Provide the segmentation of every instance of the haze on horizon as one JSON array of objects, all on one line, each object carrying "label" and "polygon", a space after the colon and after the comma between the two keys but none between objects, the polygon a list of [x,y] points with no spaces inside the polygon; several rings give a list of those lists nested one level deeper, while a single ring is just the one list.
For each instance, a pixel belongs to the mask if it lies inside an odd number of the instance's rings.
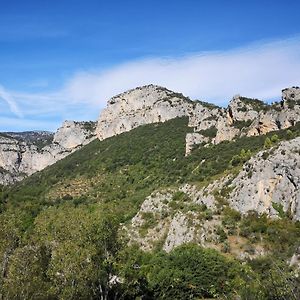
[{"label": "haze on horizon", "polygon": [[121,1],[102,1],[90,0],[40,1],[36,0],[20,1],[13,0],[9,2],[2,1],[0,15],[0,131],[55,130],[64,119],[81,120],[96,120],[109,97],[128,89],[151,83],[161,85],[173,90],[181,92],[193,99],[199,99],[225,106],[233,95],[240,94],[268,101],[280,98],[281,89],[289,86],[300,85],[300,25],[298,16],[300,9],[300,1],[229,1],[213,1],[205,2],[193,0],[179,1],[160,1],[156,0],[146,3],[137,0]]}]

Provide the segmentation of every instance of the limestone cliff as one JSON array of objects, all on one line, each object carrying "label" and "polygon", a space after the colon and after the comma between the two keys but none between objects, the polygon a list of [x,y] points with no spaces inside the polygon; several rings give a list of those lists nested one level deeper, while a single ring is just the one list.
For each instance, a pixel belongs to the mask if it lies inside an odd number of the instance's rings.
[{"label": "limestone cliff", "polygon": [[98,123],[66,121],[58,131],[52,136],[46,133],[27,133],[23,134],[9,133],[0,136],[0,184],[7,184],[21,179],[54,163],[94,139],[96,134],[100,140],[102,140],[133,129],[141,125],[165,121],[178,117],[187,116],[189,120],[189,126],[195,131],[186,135],[186,156],[190,153],[195,145],[212,143],[217,144],[226,140],[232,140],[241,136],[249,136],[265,134],[268,132],[287,128],[294,125],[300,121],[300,88],[296,87],[289,88],[282,90],[282,101],[269,105],[259,100],[242,97],[238,95],[233,97],[226,109],[201,101],[193,101],[183,95],[155,85],[146,85],[120,94],[110,99],[107,106],[101,113]]},{"label": "limestone cliff", "polygon": [[289,88],[282,90],[282,100],[273,104],[267,104],[257,99],[246,98],[239,95],[233,97],[227,108],[223,108],[201,101],[193,101],[183,95],[155,85],[148,85],[131,90],[116,96],[109,100],[106,108],[101,112],[96,131],[98,138],[102,140],[124,132],[129,131],[141,125],[165,121],[173,118],[185,116],[189,117],[189,126],[193,128],[194,132],[187,135],[186,140],[186,156],[190,153],[195,145],[199,144],[212,143],[217,144],[223,141],[232,140],[241,136],[249,136],[265,134],[271,131],[287,128],[300,121],[300,88],[296,87]]},{"label": "limestone cliff", "polygon": [[21,180],[21,179],[43,169],[48,166],[65,157],[77,149],[88,143],[95,138],[95,122],[82,122],[66,121],[57,131],[54,135],[45,132],[17,133],[6,133],[0,135],[0,184],[6,185]]},{"label": "limestone cliff", "polygon": [[294,220],[300,220],[300,139],[299,137],[289,141],[282,142],[276,149],[262,151],[252,158],[245,164],[243,169],[237,177],[231,183],[233,190],[229,197],[230,204],[236,209],[243,213],[253,210],[259,213],[265,213],[272,217],[278,215],[278,209],[282,208],[282,210],[291,216]]},{"label": "limestone cliff", "polygon": [[159,122],[161,122],[178,117],[189,116],[193,108],[193,102],[181,94],[173,92],[165,88],[153,85],[148,85],[131,90],[116,96],[110,99],[107,106],[101,113],[96,132],[100,140],[131,130],[141,125]]},{"label": "limestone cliff", "polygon": [[[216,128],[215,136],[211,138],[211,143],[217,144],[226,140],[232,140],[237,137],[242,136],[252,136],[265,134],[269,132],[287,128],[294,125],[300,121],[300,88],[294,87],[282,90],[282,101],[272,104],[267,104],[257,99],[246,98],[238,95],[233,97],[226,109],[215,111],[210,111],[215,121],[210,125]],[[192,117],[193,122],[190,122],[190,126],[193,127],[195,132],[202,133],[203,126],[195,126],[195,124],[203,124],[203,112],[195,110]],[[189,139],[187,146],[187,151],[190,151],[193,145],[192,143],[196,144],[197,140],[190,141]],[[198,139],[201,143],[202,139]]]}]

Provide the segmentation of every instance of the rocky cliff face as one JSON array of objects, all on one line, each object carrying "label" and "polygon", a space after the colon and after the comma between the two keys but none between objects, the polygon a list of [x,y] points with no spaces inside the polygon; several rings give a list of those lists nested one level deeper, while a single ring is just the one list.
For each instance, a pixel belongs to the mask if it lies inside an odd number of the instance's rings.
[{"label": "rocky cliff face", "polygon": [[259,100],[242,97],[238,95],[233,97],[227,108],[221,108],[205,102],[197,101],[192,101],[181,94],[173,92],[165,88],[153,85],[148,85],[131,90],[111,98],[108,102],[107,108],[103,110],[100,116],[96,132],[100,140],[125,132],[144,124],[163,122],[173,118],[185,116],[189,116],[189,126],[194,129],[194,133],[188,134],[186,138],[186,156],[192,151],[194,145],[204,143],[212,143],[217,144],[226,140],[232,140],[240,136],[249,136],[265,134],[268,132],[287,128],[300,121],[300,88],[296,87],[289,88],[282,91],[282,100],[276,104],[269,105]]},{"label": "rocky cliff face", "polygon": [[77,149],[88,143],[95,138],[95,132],[96,122],[82,122],[66,121],[63,124],[54,135],[45,132],[15,133],[8,133],[0,135],[0,184],[6,185],[20,180],[27,176],[39,171],[65,157]]},{"label": "rocky cliff face", "polygon": [[278,210],[281,209],[296,220],[300,220],[300,139],[299,137],[290,141],[282,142],[278,148],[276,149],[262,151],[248,161],[241,172],[232,182],[233,190],[229,197],[232,207],[243,213],[253,210],[259,213],[265,213],[272,217],[278,215]]},{"label": "rocky cliff face", "polygon": [[[215,136],[211,136],[211,143],[217,144],[225,140],[232,140],[237,137],[242,136],[252,136],[265,134],[269,132],[287,128],[294,125],[300,121],[300,90],[297,86],[292,88],[284,89],[282,92],[282,98],[281,102],[276,103],[269,105],[259,100],[242,97],[238,95],[233,97],[227,108],[217,111],[211,110],[211,116],[210,118],[215,120],[211,124],[215,129]],[[193,122],[190,122],[190,126],[194,128],[195,133],[203,133],[203,128],[194,125],[203,123],[203,112],[195,110],[193,116],[192,115]],[[187,141],[187,153],[197,141],[195,140],[191,142]],[[203,142],[201,138],[199,142]]]},{"label": "rocky cliff face", "polygon": [[66,121],[58,131],[53,135],[44,132],[18,133],[7,133],[0,136],[0,184],[7,184],[19,180],[56,162],[80,147],[90,142],[97,135],[100,140],[131,130],[143,124],[162,122],[178,117],[187,116],[189,120],[189,125],[195,131],[186,135],[186,156],[190,153],[195,145],[212,143],[217,144],[225,140],[232,140],[241,136],[250,136],[264,134],[268,132],[287,128],[294,125],[300,121],[300,88],[294,87],[282,90],[282,101],[269,105],[259,100],[242,97],[238,95],[231,100],[227,108],[221,108],[211,104],[199,101],[193,101],[179,93],[173,92],[165,88],[153,85],[148,85],[131,90],[111,98],[108,102],[107,108],[102,111],[98,123]]},{"label": "rocky cliff face", "polygon": [[189,116],[193,108],[193,102],[181,94],[175,93],[165,88],[153,85],[148,85],[125,92],[110,99],[106,108],[101,113],[96,132],[100,140],[131,130],[141,125],[159,122],[161,122],[178,117]]}]

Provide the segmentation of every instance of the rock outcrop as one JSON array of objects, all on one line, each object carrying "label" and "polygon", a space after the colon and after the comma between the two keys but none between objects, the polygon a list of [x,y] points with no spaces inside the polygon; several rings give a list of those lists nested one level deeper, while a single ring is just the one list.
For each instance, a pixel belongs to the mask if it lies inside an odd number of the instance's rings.
[{"label": "rock outcrop", "polygon": [[107,107],[101,113],[98,123],[96,132],[99,139],[102,140],[124,132],[129,131],[141,125],[159,122],[163,122],[173,118],[185,116],[189,117],[189,127],[194,128],[194,133],[189,133],[186,138],[186,156],[190,153],[195,145],[206,143],[212,143],[217,144],[223,141],[232,140],[241,136],[251,136],[265,134],[269,132],[287,128],[294,125],[300,121],[300,88],[296,87],[289,88],[282,90],[282,101],[269,105],[257,99],[246,98],[239,95],[233,97],[227,108],[223,108],[201,101],[193,101],[183,95],[155,85],[148,85],[131,90],[111,98],[108,102]]},{"label": "rock outcrop", "polygon": [[298,247],[292,257],[289,264],[292,268],[294,266],[299,269],[297,270],[300,270],[300,247]]},{"label": "rock outcrop", "polygon": [[190,154],[192,150],[194,145],[198,145],[203,143],[204,144],[208,143],[211,140],[207,137],[206,137],[199,133],[195,132],[193,133],[188,133],[186,136],[186,156]]},{"label": "rock outcrop", "polygon": [[[269,105],[257,99],[246,98],[238,95],[233,97],[226,109],[220,109],[217,111],[211,110],[212,116],[209,118],[214,120],[211,124],[215,129],[216,133],[214,137],[211,137],[211,143],[217,144],[226,140],[232,140],[241,136],[251,136],[262,135],[272,131],[289,128],[300,121],[300,88],[296,87],[284,89],[282,92],[282,101]],[[203,124],[203,112],[200,110],[194,110],[189,126],[194,127],[195,134],[198,132],[203,134],[203,128],[207,129],[206,124],[196,126],[196,124]],[[187,153],[188,153],[195,140],[187,139]],[[200,138],[199,143],[203,142]]]},{"label": "rock outcrop", "polygon": [[[132,220],[130,225],[125,228],[129,237],[131,243],[137,243],[145,250],[151,250],[160,242],[164,250],[169,252],[174,248],[182,244],[194,241],[204,246],[208,244],[208,239],[217,239],[214,231],[214,227],[221,224],[216,218],[208,218],[204,215],[211,210],[204,211],[208,208],[204,203],[207,200],[199,200],[199,196],[193,186],[185,185],[178,190],[177,189],[155,192],[145,199],[139,211]],[[182,205],[178,196],[185,199],[185,212],[181,211]],[[192,212],[192,208],[199,207],[200,212]],[[215,209],[208,197],[208,206]]]},{"label": "rock outcrop", "polygon": [[284,106],[288,107],[288,104],[294,101],[298,102],[299,105],[300,97],[300,88],[298,87],[292,87],[290,88],[286,88],[282,90],[282,99],[284,103]]},{"label": "rock outcrop", "polygon": [[300,220],[300,136],[290,141],[282,142],[279,147],[270,151],[264,151],[260,152],[248,161],[244,166],[244,168],[236,178],[232,182],[233,191],[229,196],[230,205],[237,210],[243,213],[253,210],[259,213],[265,213],[271,217],[277,216],[281,210],[292,217],[295,220]]},{"label": "rock outcrop", "polygon": [[[194,242],[205,247],[217,246],[222,247],[219,234],[221,228],[225,228],[222,222],[224,209],[234,209],[243,215],[252,212],[266,215],[272,218],[287,217],[300,221],[300,136],[291,140],[284,141],[267,150],[260,151],[247,162],[239,173],[229,173],[201,187],[186,183],[176,188],[155,192],[145,199],[139,211],[126,228],[131,243],[137,243],[145,250],[152,250],[158,243],[167,252],[184,243]],[[242,259],[254,258],[260,255],[264,255],[268,252],[259,243],[249,252],[247,240],[239,236],[233,236],[228,239],[227,244],[232,246],[232,254]],[[297,252],[291,260],[291,265],[299,265],[299,253]]]},{"label": "rock outcrop", "polygon": [[141,125],[159,122],[163,122],[178,117],[189,116],[193,108],[193,102],[179,93],[175,93],[165,88],[153,85],[148,85],[125,92],[110,99],[106,108],[101,113],[96,132],[99,139],[102,140],[124,132],[129,131]]},{"label": "rock outcrop", "polygon": [[45,132],[37,133],[8,133],[0,135],[0,184],[5,185],[21,180],[27,176],[39,171],[65,157],[74,151],[96,138],[95,133],[96,122],[82,122],[66,121],[57,131],[54,135]]}]

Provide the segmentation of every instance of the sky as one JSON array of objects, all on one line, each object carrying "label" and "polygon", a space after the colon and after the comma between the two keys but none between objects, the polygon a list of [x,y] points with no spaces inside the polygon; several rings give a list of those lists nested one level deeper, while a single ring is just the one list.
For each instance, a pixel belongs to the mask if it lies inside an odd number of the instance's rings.
[{"label": "sky", "polygon": [[192,98],[211,102],[225,107],[232,97],[237,94],[269,101],[281,99],[281,88],[300,85],[300,2],[296,0],[274,1],[262,0],[258,1],[214,0],[207,1],[197,0],[138,0],[97,0],[25,0],[0,0],[0,131],[48,130],[55,131],[64,120],[96,120],[109,98],[128,89],[151,83],[160,85],[182,93]]}]

